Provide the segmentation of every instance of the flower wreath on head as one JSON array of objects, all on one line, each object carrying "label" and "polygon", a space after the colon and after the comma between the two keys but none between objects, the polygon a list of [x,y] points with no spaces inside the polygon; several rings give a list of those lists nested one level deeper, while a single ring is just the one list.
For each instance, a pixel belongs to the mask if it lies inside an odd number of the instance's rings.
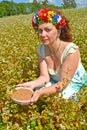
[{"label": "flower wreath on head", "polygon": [[37,12],[35,14],[32,19],[32,25],[34,29],[38,29],[37,28],[40,23],[42,23],[46,22],[51,23],[56,26],[57,29],[61,29],[65,27],[66,23],[66,21],[63,17],[62,19],[62,16],[54,11],[53,11],[49,8],[44,8],[42,9],[41,9]]}]

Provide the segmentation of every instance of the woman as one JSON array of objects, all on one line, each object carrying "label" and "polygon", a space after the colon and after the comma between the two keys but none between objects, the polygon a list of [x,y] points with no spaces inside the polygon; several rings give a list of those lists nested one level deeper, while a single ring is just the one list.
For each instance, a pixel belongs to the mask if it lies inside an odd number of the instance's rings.
[{"label": "woman", "polygon": [[84,85],[87,84],[87,75],[85,70],[83,66],[80,61],[80,54],[78,46],[73,43],[72,41],[72,37],[70,28],[68,24],[69,22],[61,13],[61,12],[47,8],[42,8],[44,9],[40,9],[33,17],[32,20],[32,24],[33,26],[38,32],[39,37],[42,43],[39,47],[38,51],[39,59],[40,75],[36,80],[16,85],[19,86],[28,87],[32,89],[33,90],[35,90],[33,95],[30,101],[26,103],[25,101],[25,104],[33,103],[37,101],[40,97],[41,96],[51,94],[53,94],[57,92],[60,92],[63,98],[67,99],[71,98],[78,92],[79,92]]}]

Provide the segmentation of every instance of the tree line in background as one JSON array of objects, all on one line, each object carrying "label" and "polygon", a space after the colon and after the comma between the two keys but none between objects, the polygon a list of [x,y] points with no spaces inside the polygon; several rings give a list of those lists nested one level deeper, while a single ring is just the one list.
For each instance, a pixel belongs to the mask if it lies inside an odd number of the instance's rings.
[{"label": "tree line in background", "polygon": [[0,3],[0,17],[7,16],[16,15],[23,14],[27,14],[32,13],[36,11],[41,8],[46,7],[57,8],[55,9],[62,8],[76,8],[76,5],[75,0],[63,0],[63,5],[62,3],[61,7],[56,6],[51,4],[48,4],[48,0],[44,0],[42,1],[38,0],[40,1],[38,3],[37,0],[33,0],[33,2],[31,3],[16,3],[12,1],[8,1],[4,0],[1,2]]}]

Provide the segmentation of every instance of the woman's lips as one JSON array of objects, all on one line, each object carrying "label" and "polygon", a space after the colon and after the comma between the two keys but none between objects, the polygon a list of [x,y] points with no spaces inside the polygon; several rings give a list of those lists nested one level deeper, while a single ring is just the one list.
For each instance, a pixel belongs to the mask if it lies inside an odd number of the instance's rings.
[{"label": "woman's lips", "polygon": [[47,42],[49,40],[47,39],[42,39],[43,42]]}]

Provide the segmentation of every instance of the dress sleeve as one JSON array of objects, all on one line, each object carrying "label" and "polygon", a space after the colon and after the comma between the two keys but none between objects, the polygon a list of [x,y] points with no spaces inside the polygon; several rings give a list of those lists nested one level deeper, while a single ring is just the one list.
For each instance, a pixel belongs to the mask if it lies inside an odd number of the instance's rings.
[{"label": "dress sleeve", "polygon": [[38,49],[38,51],[39,55],[43,58],[45,58],[44,46],[45,45],[41,44]]},{"label": "dress sleeve", "polygon": [[73,53],[77,52],[76,51],[77,48],[78,50],[78,46],[76,44],[72,43],[68,44],[68,45],[65,49],[61,57],[61,63],[63,63],[66,58],[68,55],[68,54]]}]

